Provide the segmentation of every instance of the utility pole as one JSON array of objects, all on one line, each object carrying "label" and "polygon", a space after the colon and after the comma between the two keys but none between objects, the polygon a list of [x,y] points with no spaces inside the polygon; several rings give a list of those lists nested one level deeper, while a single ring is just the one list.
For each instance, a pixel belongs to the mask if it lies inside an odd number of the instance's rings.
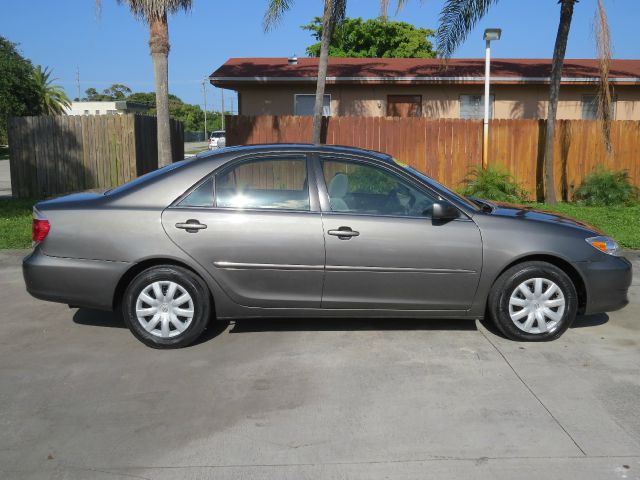
[{"label": "utility pole", "polygon": [[205,77],[202,82],[203,95],[204,101],[204,141],[207,141],[208,132],[207,125],[207,109],[206,88],[206,83],[207,79]]},{"label": "utility pole", "polygon": [[79,67],[77,67],[76,72],[76,81],[77,93],[77,97],[79,101],[81,100],[80,85],[80,74]]},{"label": "utility pole", "polygon": [[224,97],[224,89],[221,88],[221,129],[225,131],[225,116]]}]

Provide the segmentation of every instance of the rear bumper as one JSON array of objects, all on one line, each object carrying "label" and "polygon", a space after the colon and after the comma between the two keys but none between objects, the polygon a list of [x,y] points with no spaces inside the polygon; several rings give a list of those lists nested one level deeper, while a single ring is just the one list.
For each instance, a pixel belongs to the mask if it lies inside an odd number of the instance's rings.
[{"label": "rear bumper", "polygon": [[90,308],[109,310],[113,309],[113,299],[117,284],[129,267],[130,263],[55,257],[45,255],[38,247],[23,260],[23,274],[27,291],[36,298],[43,300]]},{"label": "rear bumper", "polygon": [[632,281],[632,263],[624,257],[616,257],[603,254],[597,254],[597,261],[580,262],[576,264],[585,280],[587,299],[585,314],[591,314],[609,312],[621,309],[628,304],[628,290]]}]

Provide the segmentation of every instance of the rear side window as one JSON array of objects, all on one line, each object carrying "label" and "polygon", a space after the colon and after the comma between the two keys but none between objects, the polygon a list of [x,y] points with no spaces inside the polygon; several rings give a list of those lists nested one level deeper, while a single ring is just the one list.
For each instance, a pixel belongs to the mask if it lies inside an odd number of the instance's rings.
[{"label": "rear side window", "polygon": [[305,157],[297,158],[290,158],[279,159],[275,158],[250,160],[225,170],[216,176],[215,183],[215,203],[217,207],[228,208],[239,208],[293,210],[310,210],[308,183],[307,178],[306,161]]}]

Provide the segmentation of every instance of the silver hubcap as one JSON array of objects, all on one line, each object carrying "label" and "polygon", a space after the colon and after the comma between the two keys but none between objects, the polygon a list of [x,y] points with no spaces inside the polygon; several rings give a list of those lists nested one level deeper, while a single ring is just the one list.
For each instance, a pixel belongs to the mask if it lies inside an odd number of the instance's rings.
[{"label": "silver hubcap", "polygon": [[515,288],[509,299],[509,315],[514,324],[522,331],[533,334],[538,334],[550,332],[556,329],[563,316],[566,303],[562,291],[556,283],[544,278],[532,278],[523,282]]},{"label": "silver hubcap", "polygon": [[158,337],[167,338],[179,335],[189,327],[194,315],[194,303],[188,292],[180,285],[171,281],[157,281],[144,288],[139,295],[136,302],[136,315],[139,322],[146,331]]}]

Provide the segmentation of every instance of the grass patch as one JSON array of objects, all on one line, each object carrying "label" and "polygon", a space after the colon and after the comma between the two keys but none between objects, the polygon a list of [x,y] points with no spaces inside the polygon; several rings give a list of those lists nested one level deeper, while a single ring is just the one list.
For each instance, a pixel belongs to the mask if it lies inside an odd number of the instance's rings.
[{"label": "grass patch", "polygon": [[543,204],[534,204],[533,207],[557,212],[595,226],[618,241],[624,248],[640,249],[640,205],[612,207],[613,206],[602,206],[598,207],[590,206],[580,206],[568,203],[560,203],[555,206],[551,206]]},{"label": "grass patch", "polygon": [[25,200],[9,199],[0,199],[0,249],[14,249],[27,248],[31,247],[31,235],[32,207],[37,200],[23,199]]},{"label": "grass patch", "polygon": [[185,150],[185,154],[196,154],[204,152],[208,150],[208,147],[203,147],[201,148],[197,148],[186,151]]}]

